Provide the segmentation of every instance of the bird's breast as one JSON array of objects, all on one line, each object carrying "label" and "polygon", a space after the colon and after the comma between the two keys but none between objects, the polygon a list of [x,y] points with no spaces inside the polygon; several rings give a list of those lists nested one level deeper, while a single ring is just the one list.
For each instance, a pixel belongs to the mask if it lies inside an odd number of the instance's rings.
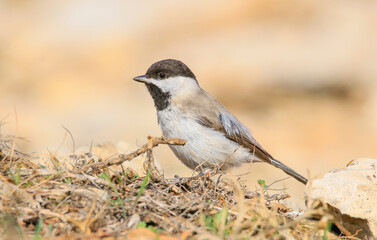
[{"label": "bird's breast", "polygon": [[162,130],[165,137],[172,138],[180,138],[186,140],[190,137],[191,136],[189,136],[192,131],[193,126],[189,123],[189,119],[187,115],[183,112],[176,108],[170,106],[162,111],[158,111],[157,114],[158,118],[158,122]]}]

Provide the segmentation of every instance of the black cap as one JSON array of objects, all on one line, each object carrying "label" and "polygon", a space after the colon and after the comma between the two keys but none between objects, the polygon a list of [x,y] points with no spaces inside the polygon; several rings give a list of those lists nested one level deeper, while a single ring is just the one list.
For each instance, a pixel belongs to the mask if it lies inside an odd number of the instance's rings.
[{"label": "black cap", "polygon": [[165,59],[167,60],[162,60],[155,63],[151,65],[151,66],[147,71],[146,76],[147,78],[162,79],[179,76],[192,78],[196,80],[196,78],[192,71],[182,62],[178,60],[172,59]]}]

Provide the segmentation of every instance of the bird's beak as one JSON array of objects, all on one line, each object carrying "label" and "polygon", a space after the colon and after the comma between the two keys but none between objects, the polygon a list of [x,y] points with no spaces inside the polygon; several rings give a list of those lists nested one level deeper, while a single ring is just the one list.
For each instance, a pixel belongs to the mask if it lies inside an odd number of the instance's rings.
[{"label": "bird's beak", "polygon": [[147,83],[149,83],[148,79],[147,79],[146,75],[143,75],[135,77],[132,79],[138,82]]}]

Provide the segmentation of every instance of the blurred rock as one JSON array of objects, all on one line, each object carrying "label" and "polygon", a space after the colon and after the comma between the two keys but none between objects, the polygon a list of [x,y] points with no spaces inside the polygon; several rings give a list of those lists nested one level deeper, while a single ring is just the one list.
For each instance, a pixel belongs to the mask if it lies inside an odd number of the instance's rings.
[{"label": "blurred rock", "polygon": [[360,238],[376,239],[377,235],[377,210],[376,206],[377,192],[377,159],[364,158],[352,161],[347,167],[333,170],[326,174],[322,179],[318,179],[313,181],[307,185],[306,194],[310,200],[319,200],[330,205],[330,210],[342,225],[353,234],[362,229],[357,235]]}]

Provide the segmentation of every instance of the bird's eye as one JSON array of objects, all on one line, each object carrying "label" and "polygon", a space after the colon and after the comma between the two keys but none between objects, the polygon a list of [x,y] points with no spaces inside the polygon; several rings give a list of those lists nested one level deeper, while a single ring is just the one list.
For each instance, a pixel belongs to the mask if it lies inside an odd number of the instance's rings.
[{"label": "bird's eye", "polygon": [[165,78],[166,74],[165,76],[165,73],[161,72],[159,74],[159,78],[161,78],[161,79]]}]

